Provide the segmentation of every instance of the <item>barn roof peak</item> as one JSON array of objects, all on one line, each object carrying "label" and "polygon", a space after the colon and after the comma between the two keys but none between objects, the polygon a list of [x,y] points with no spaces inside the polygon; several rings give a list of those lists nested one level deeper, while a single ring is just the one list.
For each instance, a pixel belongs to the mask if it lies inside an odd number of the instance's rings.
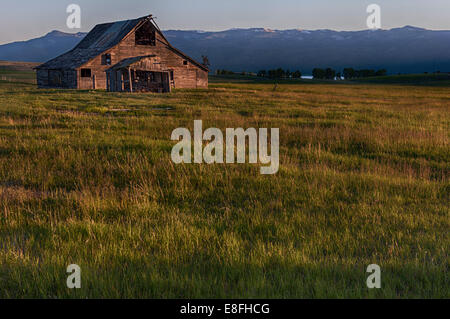
[{"label": "barn roof peak", "polygon": [[70,51],[51,60],[37,67],[36,69],[44,68],[55,69],[65,68],[74,69],[79,67],[105,51],[115,46],[141,23],[145,20],[152,21],[152,14],[135,19],[125,20],[113,22],[98,24],[81,40],[75,48]]}]

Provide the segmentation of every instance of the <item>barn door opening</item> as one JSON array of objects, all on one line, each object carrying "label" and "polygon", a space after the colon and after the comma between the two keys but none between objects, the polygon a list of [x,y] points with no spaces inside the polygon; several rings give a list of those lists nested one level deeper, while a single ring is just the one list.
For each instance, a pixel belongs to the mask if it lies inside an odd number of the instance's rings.
[{"label": "barn door opening", "polygon": [[79,88],[82,89],[94,89],[94,83],[95,79],[92,75],[92,70],[90,69],[80,69],[80,75],[79,80],[80,78],[80,83]]},{"label": "barn door opening", "polygon": [[163,93],[170,92],[170,80],[168,72],[159,72],[140,70],[135,70],[134,75],[132,80],[133,84],[133,91],[138,92],[146,92]]}]

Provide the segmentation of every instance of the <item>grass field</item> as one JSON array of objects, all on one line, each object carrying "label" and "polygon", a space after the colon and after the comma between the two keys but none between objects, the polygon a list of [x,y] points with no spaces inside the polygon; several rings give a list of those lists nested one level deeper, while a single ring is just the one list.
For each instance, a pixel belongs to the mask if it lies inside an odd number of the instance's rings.
[{"label": "grass field", "polygon": [[434,86],[439,86],[450,87],[450,73],[431,73],[429,74],[415,74],[393,75],[367,78],[352,80],[353,82],[357,82],[379,84],[396,84]]},{"label": "grass field", "polygon": [[19,82],[32,84],[36,84],[36,76],[33,68],[39,65],[39,63],[21,62],[0,61],[0,81],[7,82]]},{"label": "grass field", "polygon": [[[362,84],[279,84],[275,92],[271,83],[225,83],[216,77],[209,90],[177,90],[169,95],[141,94],[115,94],[106,92],[39,90],[32,85],[0,82],[0,297],[13,298],[131,298],[344,298],[449,298],[449,259],[450,87]],[[171,161],[171,131],[179,127],[192,128],[196,119],[203,120],[204,127],[273,127],[280,127],[280,172],[273,176],[259,175],[259,165],[174,165]],[[82,290],[69,290],[66,286],[66,266],[74,263],[80,265],[82,272]],[[370,290],[366,287],[366,267],[374,262],[382,268],[382,289]]]}]

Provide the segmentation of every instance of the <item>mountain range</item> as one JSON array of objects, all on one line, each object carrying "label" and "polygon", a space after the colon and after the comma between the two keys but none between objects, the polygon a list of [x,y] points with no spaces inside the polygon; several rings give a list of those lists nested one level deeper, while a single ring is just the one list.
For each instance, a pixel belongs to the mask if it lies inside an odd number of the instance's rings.
[{"label": "mountain range", "polygon": [[[202,54],[208,56],[212,70],[223,69],[239,72],[243,71],[254,72],[263,69],[281,68],[300,71],[309,75],[314,67],[331,67],[339,71],[346,67],[377,69],[387,69],[389,73],[416,73],[440,71],[445,72],[450,71],[450,31],[435,31],[409,26],[405,27],[386,30],[344,31],[322,30],[274,30],[262,28],[238,29],[214,32],[170,30],[164,32],[170,43],[192,57],[201,61]],[[58,31],[53,31],[42,37],[26,41],[0,45],[0,60],[34,62],[44,62],[73,48],[87,33],[70,34]]]}]

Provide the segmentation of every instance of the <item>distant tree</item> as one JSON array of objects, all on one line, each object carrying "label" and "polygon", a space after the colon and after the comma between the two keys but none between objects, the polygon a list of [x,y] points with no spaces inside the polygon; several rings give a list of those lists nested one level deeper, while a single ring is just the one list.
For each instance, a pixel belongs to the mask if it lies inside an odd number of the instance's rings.
[{"label": "distant tree", "polygon": [[356,70],[352,68],[344,68],[342,75],[346,80],[356,78],[362,78],[380,76],[386,76],[387,74],[387,70],[385,69],[381,69],[376,71],[372,69],[364,69]]},{"label": "distant tree", "polygon": [[273,79],[277,79],[282,78],[284,74],[284,69],[283,71],[280,67],[279,69],[273,70],[269,70],[268,72],[269,78]]},{"label": "distant tree", "polygon": [[298,79],[302,77],[302,73],[298,70],[292,73],[292,78],[297,79]]},{"label": "distant tree", "polygon": [[295,78],[297,77],[300,78],[301,76],[301,72],[299,71],[292,72],[289,70],[285,70],[281,68],[277,68],[279,69],[274,69],[266,71],[262,70],[257,73],[257,76],[263,77],[266,76],[272,79]]},{"label": "distant tree", "polygon": [[281,79],[279,78],[284,78],[285,76],[285,72],[282,68],[278,68],[275,72],[276,72],[276,78]]},{"label": "distant tree", "polygon": [[211,66],[209,65],[211,65],[207,56],[203,56],[202,54],[203,65],[208,68]]},{"label": "distant tree", "polygon": [[381,69],[377,71],[376,70],[375,76],[386,76],[387,74],[387,70],[385,69]]},{"label": "distant tree", "polygon": [[290,79],[292,74],[291,71],[289,69],[285,71],[285,77],[289,79],[289,77]]},{"label": "distant tree", "polygon": [[217,70],[216,74],[217,73],[219,75],[231,75],[236,74],[232,71],[229,71],[224,69],[222,70]]},{"label": "distant tree", "polygon": [[327,68],[325,71],[325,78],[330,80],[334,80],[336,76],[336,72],[335,70],[331,68]]},{"label": "distant tree", "polygon": [[336,78],[337,80],[341,80],[342,78],[342,76],[340,72],[339,72],[336,74]]},{"label": "distant tree", "polygon": [[266,77],[267,73],[267,71],[265,70],[260,70],[259,72],[258,70],[257,76],[260,77]]},{"label": "distant tree", "polygon": [[352,68],[344,68],[343,73],[344,78],[347,80],[351,79],[356,77],[356,73],[354,69]]},{"label": "distant tree", "polygon": [[313,78],[316,79],[325,79],[326,74],[325,70],[318,68],[314,68],[312,72]]}]

